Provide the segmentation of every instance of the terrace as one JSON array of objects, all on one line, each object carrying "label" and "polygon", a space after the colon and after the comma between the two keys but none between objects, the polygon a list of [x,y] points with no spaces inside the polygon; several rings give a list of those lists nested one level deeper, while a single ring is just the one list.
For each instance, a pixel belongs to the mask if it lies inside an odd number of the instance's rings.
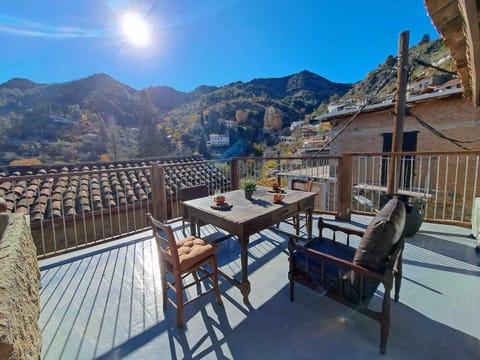
[{"label": "terrace", "polygon": [[[378,358],[379,326],[368,318],[298,284],[296,302],[290,303],[288,292],[288,261],[286,233],[294,231],[283,223],[280,232],[269,228],[251,237],[248,252],[251,285],[250,308],[243,303],[241,292],[222,277],[219,284],[225,306],[218,306],[213,297],[206,297],[186,307],[184,331],[176,329],[173,309],[162,310],[158,261],[152,235],[145,221],[146,212],[171,223],[180,238],[182,206],[176,190],[189,185],[208,184],[212,195],[215,189],[226,191],[236,188],[241,177],[250,176],[263,183],[274,177],[286,188],[291,177],[314,179],[315,203],[315,220],[320,216],[329,221],[341,221],[353,227],[365,228],[378,208],[382,190],[382,169],[388,166],[388,154],[345,154],[341,156],[270,158],[239,158],[226,162],[212,162],[195,159],[173,162],[157,162],[40,172],[36,174],[18,174],[1,178],[0,185],[11,211],[29,214],[41,272],[41,310],[40,323],[43,339],[42,359],[85,358],[216,358],[261,359],[266,357],[310,359],[324,353],[333,358]],[[404,255],[404,274],[399,303],[392,303],[392,318],[387,357],[392,359],[436,357],[474,359],[480,350],[480,333],[474,319],[479,319],[480,311],[476,299],[479,293],[480,257],[475,251],[478,242],[470,236],[473,201],[480,194],[479,177],[480,152],[448,153],[401,153],[399,191],[417,194],[425,200],[425,220],[416,234],[408,239]],[[222,272],[236,276],[240,271],[238,243],[234,237],[227,238],[219,244],[219,264]],[[220,230],[206,225],[201,234],[207,238],[217,237]],[[374,296],[372,308],[380,306],[379,297]]]},{"label": "terrace", "polygon": [[[219,307],[212,294],[188,305],[185,310],[185,328],[181,330],[175,327],[175,310],[170,307],[162,311],[160,281],[155,245],[150,230],[113,242],[46,259],[40,261],[42,287],[40,324],[43,336],[42,359],[153,359],[204,359],[315,359],[319,357],[365,359],[385,358],[390,359],[476,359],[480,350],[480,329],[476,320],[480,315],[477,299],[480,292],[480,257],[474,253],[475,241],[469,236],[470,230],[456,226],[424,223],[418,233],[407,241],[404,255],[404,273],[399,303],[392,303],[392,319],[387,354],[383,356],[378,352],[379,333],[378,324],[371,319],[297,284],[296,302],[290,303],[288,290],[286,236],[269,228],[252,237],[249,248],[249,268],[252,287],[250,308],[244,304],[239,290],[220,276],[220,288],[224,305]],[[238,274],[240,270],[238,243],[231,238],[219,243],[219,266],[225,273]],[[355,214],[349,224],[362,229],[372,217]],[[206,226],[201,228],[205,237],[214,230]],[[380,307],[379,297],[374,296],[372,308]],[[180,222],[174,225],[177,235],[181,237]],[[334,221],[333,216],[325,215],[326,220]],[[283,231],[293,231],[283,226]]]}]

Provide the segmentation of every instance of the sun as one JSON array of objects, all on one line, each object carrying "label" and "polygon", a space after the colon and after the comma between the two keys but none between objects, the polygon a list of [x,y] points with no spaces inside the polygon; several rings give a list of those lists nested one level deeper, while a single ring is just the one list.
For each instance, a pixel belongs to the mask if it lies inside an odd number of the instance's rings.
[{"label": "sun", "polygon": [[125,12],[121,17],[121,27],[124,35],[129,43],[135,46],[141,47],[145,47],[151,44],[151,33],[149,25],[145,19],[138,14],[133,12]]}]

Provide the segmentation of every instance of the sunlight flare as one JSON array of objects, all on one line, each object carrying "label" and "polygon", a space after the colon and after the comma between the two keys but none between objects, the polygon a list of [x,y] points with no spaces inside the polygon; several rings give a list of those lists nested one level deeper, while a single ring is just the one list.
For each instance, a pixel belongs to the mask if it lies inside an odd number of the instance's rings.
[{"label": "sunlight flare", "polygon": [[133,12],[128,12],[123,14],[121,18],[121,25],[123,32],[128,42],[134,46],[145,47],[151,44],[151,33],[149,25],[145,19],[138,14]]}]

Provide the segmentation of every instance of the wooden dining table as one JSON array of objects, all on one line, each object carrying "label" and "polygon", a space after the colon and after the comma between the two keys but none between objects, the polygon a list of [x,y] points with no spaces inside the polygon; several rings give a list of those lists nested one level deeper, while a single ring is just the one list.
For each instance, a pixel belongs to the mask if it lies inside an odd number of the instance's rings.
[{"label": "wooden dining table", "polygon": [[251,200],[245,198],[244,190],[236,190],[223,193],[226,205],[218,206],[214,203],[214,195],[183,202],[185,217],[190,220],[192,234],[196,235],[196,224],[211,224],[237,237],[240,246],[241,266],[241,280],[239,281],[233,277],[226,274],[219,269],[220,274],[241,290],[245,304],[249,304],[248,296],[251,290],[251,286],[248,277],[248,245],[250,236],[272,226],[277,224],[283,220],[302,212],[306,213],[307,229],[307,238],[311,239],[312,229],[312,217],[315,193],[302,191],[288,190],[284,194],[283,200],[278,204],[273,201],[275,191],[267,187],[257,187]]}]

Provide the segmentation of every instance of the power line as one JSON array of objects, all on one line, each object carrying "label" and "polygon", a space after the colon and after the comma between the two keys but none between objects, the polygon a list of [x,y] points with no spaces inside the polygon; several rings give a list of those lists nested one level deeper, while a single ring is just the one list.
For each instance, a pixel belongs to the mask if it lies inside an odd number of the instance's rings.
[{"label": "power line", "polygon": [[[386,77],[383,81],[377,88],[374,94],[367,99],[366,101],[359,109],[332,138],[323,145],[318,151],[311,155],[311,157],[317,156],[319,154],[325,149],[348,128],[353,121],[360,115],[367,106],[371,104],[372,100],[380,91],[382,89],[387,85],[387,82],[390,82],[396,76],[396,72],[391,72],[390,71],[390,76]],[[395,76],[391,74],[394,73]]]},{"label": "power line", "polygon": [[439,67],[432,64],[426,62],[420,59],[411,57],[413,58],[410,58],[415,62],[422,66],[432,68],[439,71],[452,75],[457,76],[457,73]]},{"label": "power line", "polygon": [[480,141],[480,139],[478,139],[470,141],[463,141],[449,137],[445,135],[441,132],[417,116],[412,112],[408,109],[408,115],[414,117],[420,125],[421,125],[438,137],[448,141],[465,150],[470,150],[461,144],[465,144],[472,143]]}]

